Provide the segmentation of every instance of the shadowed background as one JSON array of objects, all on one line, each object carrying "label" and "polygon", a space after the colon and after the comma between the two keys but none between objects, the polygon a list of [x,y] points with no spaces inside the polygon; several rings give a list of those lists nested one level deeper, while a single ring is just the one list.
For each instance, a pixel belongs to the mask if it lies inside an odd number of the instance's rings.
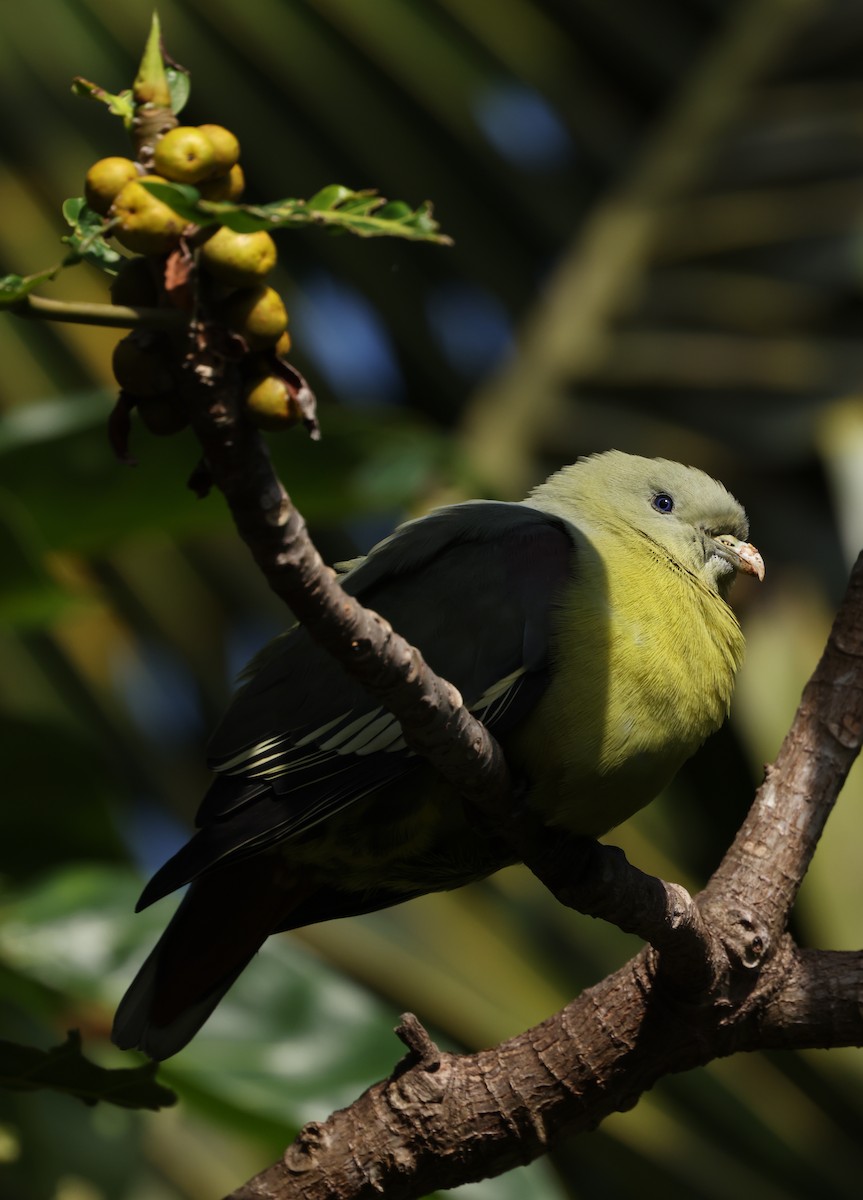
[{"label": "shadowed background", "polygon": [[[863,2],[853,0],[264,0],[163,0],[159,9],[169,51],[193,72],[186,122],[222,122],[239,135],[250,200],[308,195],[333,181],[415,203],[431,198],[453,249],[298,232],[280,233],[278,280],[291,316],[295,363],[319,394],[324,440],[312,445],[299,430],[271,440],[284,481],[331,561],[361,552],[399,520],[444,500],[479,495],[515,498],[561,463],[608,446],[690,462],[721,478],[746,506],[769,573],[763,587],[741,580],[735,593],[749,648],[730,727],[711,740],[664,797],[612,836],[639,866],[698,889],[720,857],[790,719],[863,536],[863,275]],[[112,331],[0,319],[0,698],[4,804],[0,813],[0,1035],[47,1047],[76,1025],[99,1062],[127,1064],[105,1044],[113,1006],[169,909],[130,916],[142,879],[182,841],[205,783],[204,745],[240,666],[286,619],[233,535],[220,497],[200,503],[183,486],[197,456],[190,436],[159,440],[135,428],[136,470],[114,463],[103,431],[112,400]],[[158,1116],[82,1106],[68,1098],[0,1092],[0,1194],[27,1200],[209,1200],[268,1163],[302,1121],[325,1114],[389,1071],[401,1050],[390,1029],[409,1007],[451,1047],[487,1046],[541,1019],[638,949],[623,933],[563,910],[521,869],[468,889],[272,940],[197,1040],[161,1070],[183,1103]],[[675,1195],[856,1198],[863,1164],[863,1061],[857,1051],[740,1057],[662,1083],[636,1107],[530,1169],[464,1191],[472,1200]],[[32,0],[0,5],[0,273],[37,271],[62,256],[60,201],[79,192],[91,161],[127,150],[120,122],[68,90],[77,73],[117,91],[132,81],[150,17],[143,0]],[[851,949],[861,943],[860,771],[853,774],[803,889],[794,931],[809,944]],[[54,298],[105,300],[105,277],[81,265],[43,291]]]}]

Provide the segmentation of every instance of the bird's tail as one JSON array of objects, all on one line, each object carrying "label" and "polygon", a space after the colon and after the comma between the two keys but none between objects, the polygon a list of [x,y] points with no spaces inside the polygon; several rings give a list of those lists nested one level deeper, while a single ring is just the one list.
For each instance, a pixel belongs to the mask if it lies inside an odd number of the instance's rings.
[{"label": "bird's tail", "polygon": [[122,1049],[138,1048],[154,1059],[162,1060],[178,1052],[192,1038],[272,931],[283,925],[292,908],[308,894],[309,888],[302,884],[288,889],[278,884],[277,873],[267,870],[259,857],[223,867],[193,882],[172,920],[120,1002],[114,1021],[111,1039]]}]

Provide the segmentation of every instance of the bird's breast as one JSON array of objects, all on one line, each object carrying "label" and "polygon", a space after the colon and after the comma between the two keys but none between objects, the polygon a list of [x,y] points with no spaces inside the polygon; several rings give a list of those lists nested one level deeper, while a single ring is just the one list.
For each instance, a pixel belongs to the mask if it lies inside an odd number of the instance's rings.
[{"label": "bird's breast", "polygon": [[653,799],[696,748],[724,720],[743,646],[738,622],[724,600],[689,573],[642,547],[633,546],[625,553],[598,553],[595,547],[579,556],[579,573],[557,614],[553,642],[552,682],[516,743],[516,756],[532,780],[535,801],[546,818],[583,834],[600,835]]}]

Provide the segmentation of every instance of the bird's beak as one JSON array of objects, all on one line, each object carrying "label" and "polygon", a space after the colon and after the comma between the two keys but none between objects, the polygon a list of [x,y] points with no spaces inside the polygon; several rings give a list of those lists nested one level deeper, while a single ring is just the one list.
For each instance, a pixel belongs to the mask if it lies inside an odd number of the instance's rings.
[{"label": "bird's beak", "polygon": [[750,543],[746,543],[730,534],[723,534],[715,538],[716,543],[727,552],[726,556],[739,572],[754,575],[762,582],[765,575],[765,567],[763,559],[758,550]]}]

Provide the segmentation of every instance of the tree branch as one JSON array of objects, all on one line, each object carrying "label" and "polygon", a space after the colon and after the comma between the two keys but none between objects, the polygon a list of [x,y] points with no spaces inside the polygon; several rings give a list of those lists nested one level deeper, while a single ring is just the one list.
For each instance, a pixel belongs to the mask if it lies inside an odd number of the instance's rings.
[{"label": "tree branch", "polygon": [[379,614],[364,608],[340,587],[335,572],[324,564],[311,541],[304,522],[275,473],[265,442],[251,424],[236,415],[236,397],[240,391],[230,365],[208,351],[202,336],[198,350],[187,360],[183,393],[193,427],[204,451],[206,473],[224,494],[240,534],[273,591],[284,600],[311,635],[402,722],[407,742],[427,759],[468,798],[509,794],[509,774],[499,745],[465,708],[456,687],[432,673],[418,650],[408,644]]},{"label": "tree branch", "polygon": [[165,329],[180,331],[188,325],[188,314],[180,309],[165,307],[134,307],[97,303],[60,301],[33,295],[28,295],[9,308],[11,312],[20,317],[105,327]]},{"label": "tree branch", "polygon": [[749,905],[749,896],[757,896],[760,916],[768,936],[776,937],[783,931],[797,893],[832,807],[863,742],[863,553],[852,569],[845,597],[838,612],[821,659],[804,690],[794,721],[738,834],[702,897],[702,908],[731,903],[743,912]]}]

